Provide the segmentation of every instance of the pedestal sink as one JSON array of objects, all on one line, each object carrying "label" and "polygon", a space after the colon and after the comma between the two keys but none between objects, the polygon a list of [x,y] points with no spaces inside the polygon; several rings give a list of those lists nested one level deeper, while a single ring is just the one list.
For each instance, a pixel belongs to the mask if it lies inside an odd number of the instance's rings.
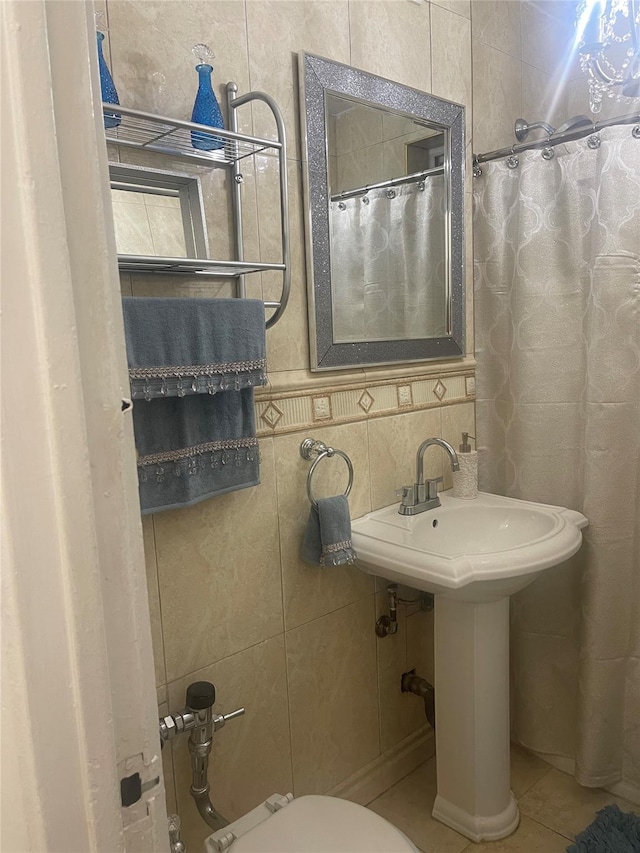
[{"label": "pedestal sink", "polygon": [[399,515],[397,503],[352,521],[352,538],[359,566],[364,571],[435,594],[435,675],[437,775],[438,791],[432,815],[474,841],[497,840],[515,831],[519,821],[517,804],[510,788],[509,697],[509,596],[531,583],[541,572],[556,566],[577,552],[582,542],[581,530],[589,523],[583,514],[569,509],[482,493],[474,500],[459,500],[446,491],[440,495],[441,507],[412,516]]}]

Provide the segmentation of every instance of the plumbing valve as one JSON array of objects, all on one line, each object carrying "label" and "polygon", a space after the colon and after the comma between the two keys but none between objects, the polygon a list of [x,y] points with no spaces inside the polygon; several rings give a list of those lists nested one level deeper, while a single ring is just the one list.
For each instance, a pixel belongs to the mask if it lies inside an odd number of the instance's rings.
[{"label": "plumbing valve", "polygon": [[160,738],[162,743],[173,738],[182,733],[198,728],[206,729],[204,740],[209,740],[213,734],[225,725],[226,721],[244,715],[246,709],[242,708],[225,715],[215,714],[211,710],[215,701],[215,686],[208,681],[195,682],[188,686],[186,696],[186,707],[178,713],[160,718],[159,723]]},{"label": "plumbing valve", "polygon": [[380,616],[376,622],[375,632],[378,637],[383,638],[390,635],[396,634],[398,630],[397,613],[397,608],[398,598],[397,594],[398,584],[390,584],[386,587],[389,598],[389,613]]},{"label": "plumbing valve", "polygon": [[245,709],[241,708],[228,714],[217,714],[212,711],[216,695],[214,685],[207,681],[193,682],[187,689],[185,708],[178,713],[160,718],[159,729],[161,744],[183,732],[190,731],[188,745],[191,758],[192,780],[190,791],[200,814],[209,827],[216,831],[230,823],[214,808],[209,797],[209,784],[207,776],[208,760],[212,747],[214,733],[224,726],[226,722],[245,714]]}]

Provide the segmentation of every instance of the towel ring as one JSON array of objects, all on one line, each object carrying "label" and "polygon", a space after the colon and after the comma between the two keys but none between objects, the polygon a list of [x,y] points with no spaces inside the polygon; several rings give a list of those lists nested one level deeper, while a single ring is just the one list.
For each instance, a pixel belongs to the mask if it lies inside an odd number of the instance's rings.
[{"label": "towel ring", "polygon": [[316,468],[323,458],[330,458],[337,455],[343,459],[348,467],[349,479],[344,495],[346,498],[350,493],[353,485],[354,475],[354,471],[352,463],[348,455],[339,449],[335,449],[311,438],[307,438],[300,444],[300,454],[302,458],[309,460],[314,455],[316,456],[310,468],[307,476],[306,489],[308,498],[311,504],[317,508],[317,503],[312,494],[312,479]]}]

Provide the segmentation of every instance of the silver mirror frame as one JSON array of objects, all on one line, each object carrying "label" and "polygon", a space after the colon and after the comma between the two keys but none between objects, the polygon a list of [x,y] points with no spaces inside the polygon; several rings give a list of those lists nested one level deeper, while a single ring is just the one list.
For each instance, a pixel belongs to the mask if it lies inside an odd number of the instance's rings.
[{"label": "silver mirror frame", "polygon": [[198,176],[125,164],[110,162],[109,167],[111,188],[116,189],[176,196],[179,199],[187,254],[187,258],[199,259],[209,257],[209,251],[201,181]]},{"label": "silver mirror frame", "polygon": [[[460,358],[465,356],[464,234],[465,107],[348,66],[301,51],[299,55],[299,80],[305,207],[305,224],[311,360],[311,371],[319,371],[427,360]],[[325,114],[325,96],[327,92],[425,121],[448,131],[449,155],[445,163],[445,176],[448,180],[446,244],[448,263],[448,334],[444,337],[335,344],[333,336],[328,184],[328,150]]]}]

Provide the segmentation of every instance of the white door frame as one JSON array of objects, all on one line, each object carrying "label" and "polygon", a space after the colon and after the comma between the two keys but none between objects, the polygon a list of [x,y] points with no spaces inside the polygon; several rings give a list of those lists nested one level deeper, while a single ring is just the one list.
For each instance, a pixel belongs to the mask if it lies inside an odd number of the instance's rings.
[{"label": "white door frame", "polygon": [[[153,664],[135,464],[124,338],[97,67],[92,4],[70,0],[6,0],[0,4],[2,31],[2,632],[2,819],[0,847],[4,853],[168,851]],[[120,779],[137,774],[148,789],[134,806],[121,807]]]}]

